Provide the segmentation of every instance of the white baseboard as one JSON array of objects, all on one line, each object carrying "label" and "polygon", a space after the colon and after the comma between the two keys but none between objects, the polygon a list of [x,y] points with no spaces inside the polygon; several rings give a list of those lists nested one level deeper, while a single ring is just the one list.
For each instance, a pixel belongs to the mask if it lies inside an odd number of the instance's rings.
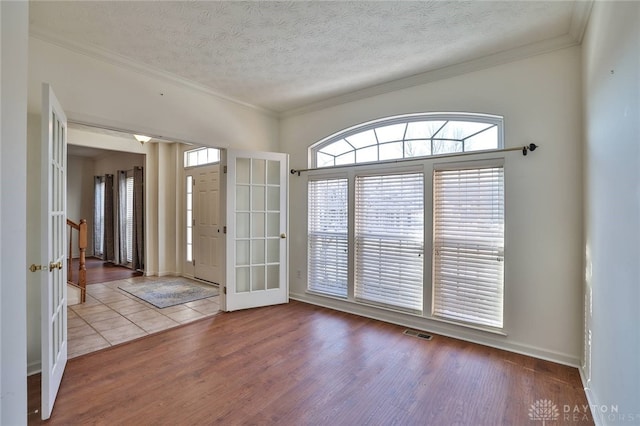
[{"label": "white baseboard", "polygon": [[470,329],[447,323],[414,316],[345,301],[308,294],[293,293],[289,295],[291,299],[365,317],[433,333],[462,340],[537,358],[577,368],[581,365],[579,359],[572,355],[547,350],[515,342],[505,341],[503,337],[494,335],[486,332]]},{"label": "white baseboard", "polygon": [[69,284],[67,284],[67,306],[71,306],[75,305],[80,304],[81,300],[81,291],[79,288]]},{"label": "white baseboard", "polygon": [[29,363],[27,366],[27,376],[30,376],[36,374],[41,373],[41,361],[34,361],[36,362]]}]

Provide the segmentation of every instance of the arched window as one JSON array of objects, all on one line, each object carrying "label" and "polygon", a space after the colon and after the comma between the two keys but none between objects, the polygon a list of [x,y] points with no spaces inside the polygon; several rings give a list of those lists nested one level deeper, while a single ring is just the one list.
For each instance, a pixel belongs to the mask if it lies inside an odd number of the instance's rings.
[{"label": "arched window", "polygon": [[366,123],[346,129],[314,144],[311,148],[311,167],[325,167],[440,155],[464,152],[498,149],[503,147],[503,117],[493,115],[464,113],[421,113],[390,117]]},{"label": "arched window", "polygon": [[311,169],[308,175],[307,227],[308,231],[307,264],[307,291],[318,296],[328,296],[355,303],[478,327],[493,331],[503,329],[504,263],[504,171],[502,158],[477,158],[473,161],[415,161],[410,164],[335,170],[321,169],[346,165],[398,161],[469,152],[503,149],[503,120],[500,116],[459,113],[424,113],[385,118],[343,130],[310,147]]}]

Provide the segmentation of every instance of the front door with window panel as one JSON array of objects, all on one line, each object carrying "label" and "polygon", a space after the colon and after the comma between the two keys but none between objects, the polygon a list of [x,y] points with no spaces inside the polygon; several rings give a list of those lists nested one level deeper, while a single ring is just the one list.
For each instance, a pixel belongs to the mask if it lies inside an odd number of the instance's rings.
[{"label": "front door with window panel", "polygon": [[288,158],[287,154],[271,153],[242,152],[229,150],[227,154],[228,173],[227,178],[227,222],[228,226],[226,280],[226,310],[231,311],[288,302],[288,246],[287,242],[288,208]]},{"label": "front door with window panel", "polygon": [[193,172],[193,200],[194,248],[193,257],[195,278],[215,283],[221,283],[221,279],[223,255],[223,227],[220,220],[220,164],[197,167]]}]

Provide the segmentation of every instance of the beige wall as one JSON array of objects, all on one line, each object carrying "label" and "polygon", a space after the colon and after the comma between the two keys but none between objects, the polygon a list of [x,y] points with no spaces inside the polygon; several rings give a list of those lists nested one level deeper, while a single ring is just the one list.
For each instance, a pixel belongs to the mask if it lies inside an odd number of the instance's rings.
[{"label": "beige wall", "polygon": [[32,260],[26,256],[27,175],[26,162],[27,115],[25,98],[27,85],[28,2],[0,2],[0,180],[2,184],[0,188],[0,425],[27,424],[27,390],[25,373],[26,363],[26,311],[25,302],[26,294],[27,262]]},{"label": "beige wall", "polygon": [[157,184],[154,195],[157,200],[157,240],[156,267],[153,275],[176,275],[178,271],[177,253],[176,252],[177,230],[176,224],[178,212],[176,202],[177,180],[179,176],[176,171],[178,144],[158,144],[156,148],[157,170]]},{"label": "beige wall", "polygon": [[[586,334],[585,363],[583,370],[587,392],[594,415],[601,424],[640,424],[640,191],[640,14],[640,2],[595,2],[583,46],[583,77],[585,124],[584,163],[585,195],[584,199],[585,225],[584,229]],[[617,407],[617,413],[606,412],[598,407],[608,408],[613,406]]]},{"label": "beige wall", "polygon": [[120,169],[125,171],[130,170],[137,166],[140,167],[145,167],[145,156],[146,155],[126,152],[111,152],[107,151],[106,153],[96,158],[95,163],[94,174],[99,176],[100,175],[111,174],[115,175]]},{"label": "beige wall", "polygon": [[[292,212],[290,223],[290,278],[291,297],[481,343],[578,366],[581,358],[582,234],[581,131],[580,48],[574,47],[471,73],[283,119],[281,123],[281,150],[290,154],[292,168],[305,168],[308,164],[308,146],[344,128],[386,116],[418,112],[478,112],[504,116],[505,147],[517,147],[534,142],[542,147],[525,158],[517,152],[504,155],[506,195],[505,314],[504,327],[505,337],[448,324],[429,318],[423,318],[390,312],[306,294],[307,261],[306,218],[306,176],[291,176],[290,196]],[[432,286],[428,270],[425,274],[426,289]],[[430,159],[425,167],[429,174],[434,161]]]},{"label": "beige wall", "polygon": [[[41,255],[41,246],[42,242],[41,233],[40,200],[42,194],[40,189],[41,185],[41,127],[39,114],[28,114],[27,141],[27,237],[26,242],[27,258],[39,264]],[[28,373],[40,371],[41,349],[41,340],[40,305],[41,301],[40,292],[40,278],[35,274],[28,274],[27,279],[27,365]]]},{"label": "beige wall", "polygon": [[[68,155],[67,160],[67,217],[78,224],[81,219],[87,220],[88,232],[87,250],[86,255],[93,255],[93,216],[94,194],[94,174],[95,164],[94,160],[90,158]],[[79,256],[78,246],[74,243],[73,248],[73,257]]]},{"label": "beige wall", "polygon": [[38,112],[40,103],[40,86],[43,81],[51,84],[67,115],[71,119],[164,137],[168,139],[224,148],[253,149],[272,151],[278,148],[278,123],[277,119],[259,110],[248,107],[166,80],[99,60],[85,54],[76,53],[53,44],[31,37],[29,41],[29,112]]}]

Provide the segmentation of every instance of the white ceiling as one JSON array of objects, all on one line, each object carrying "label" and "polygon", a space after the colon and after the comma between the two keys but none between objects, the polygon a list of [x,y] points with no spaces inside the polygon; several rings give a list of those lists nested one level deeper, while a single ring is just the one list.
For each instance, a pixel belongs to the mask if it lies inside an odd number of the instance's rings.
[{"label": "white ceiling", "polygon": [[67,155],[72,156],[95,159],[105,155],[107,153],[114,152],[112,151],[107,151],[102,149],[90,147],[68,144],[67,147]]},{"label": "white ceiling", "polygon": [[[74,145],[71,140],[67,145],[67,155],[95,159],[111,154],[118,151],[79,145]],[[98,134],[129,140],[131,144],[139,144],[132,134],[120,131],[109,129],[101,128],[93,126],[89,126],[72,122],[68,122],[69,129],[75,129]]]},{"label": "white ceiling", "polygon": [[30,27],[33,34],[75,48],[96,52],[106,58],[117,58],[163,72],[229,98],[277,112],[287,111],[370,87],[559,37],[582,37],[575,34],[576,18],[580,19],[580,1],[397,1],[385,2],[263,1],[259,2],[193,1],[188,2],[110,1],[85,2],[35,1],[30,2]]}]

